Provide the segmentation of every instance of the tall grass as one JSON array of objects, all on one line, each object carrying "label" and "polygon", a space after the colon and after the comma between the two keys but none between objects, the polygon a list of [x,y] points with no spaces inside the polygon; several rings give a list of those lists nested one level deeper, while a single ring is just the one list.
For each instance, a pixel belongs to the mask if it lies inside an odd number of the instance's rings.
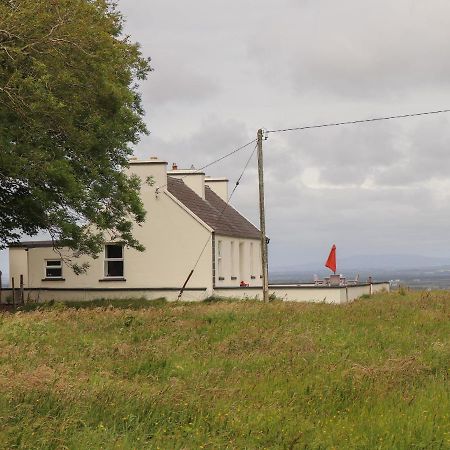
[{"label": "tall grass", "polygon": [[86,305],[60,306],[28,312],[0,315],[0,448],[55,449],[235,448],[318,449],[442,449],[450,447],[448,366],[450,359],[449,293],[384,294],[343,306],[273,302],[267,305],[251,301],[192,304],[157,303],[151,308],[144,302],[141,309]]}]

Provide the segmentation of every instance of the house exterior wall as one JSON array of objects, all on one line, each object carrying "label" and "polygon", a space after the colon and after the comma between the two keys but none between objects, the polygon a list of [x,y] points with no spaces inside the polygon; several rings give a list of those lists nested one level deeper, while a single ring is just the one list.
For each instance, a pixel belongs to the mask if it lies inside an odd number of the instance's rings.
[{"label": "house exterior wall", "polygon": [[20,279],[20,275],[24,275],[24,285],[27,286],[28,284],[28,252],[23,248],[15,248],[13,247],[9,249],[9,286],[12,285],[11,281],[13,277],[15,282],[15,287],[19,286]]},{"label": "house exterior wall", "polygon": [[216,288],[225,287],[239,286],[242,280],[251,286],[262,286],[260,250],[261,246],[259,240],[251,239],[244,239],[240,238],[217,235],[215,237],[215,284]]},{"label": "house exterior wall", "polygon": [[[141,192],[144,206],[147,211],[147,217],[144,225],[135,227],[134,236],[147,248],[143,253],[132,249],[124,248],[124,281],[104,279],[104,253],[95,259],[85,257],[77,259],[77,263],[89,262],[90,266],[87,273],[76,276],[69,267],[63,266],[63,280],[44,280],[44,265],[46,259],[58,259],[59,255],[51,248],[42,247],[30,248],[28,252],[28,266],[30,270],[28,286],[34,288],[93,288],[97,289],[122,288],[178,288],[182,286],[194,265],[201,250],[213,231],[201,223],[178,202],[162,188],[157,187],[166,185],[166,165],[156,161],[140,162],[131,164],[131,172],[137,174],[144,182],[149,175],[153,178],[154,185],[143,184]],[[203,254],[190,281],[188,286],[207,290],[210,296],[212,292],[212,245],[208,245]],[[22,248],[10,248],[11,276],[20,272],[26,273],[27,262],[24,256],[27,252]],[[63,249],[63,254],[69,256],[68,252]]]},{"label": "house exterior wall", "polygon": [[[75,288],[71,289],[63,288],[51,288],[43,287],[30,290],[25,289],[25,298],[27,302],[69,301],[90,301],[98,299],[122,299],[126,300],[141,299],[154,300],[164,298],[168,301],[175,301],[178,299],[179,289],[150,289],[109,289]],[[186,289],[183,293],[181,301],[201,301],[211,296],[207,289],[198,289]],[[11,296],[11,288],[4,289],[7,296]]]},{"label": "house exterior wall", "polygon": [[[145,223],[134,228],[133,235],[147,248],[143,253],[126,247],[123,250],[123,277],[114,278],[105,276],[105,251],[95,259],[84,256],[73,261],[80,265],[86,263],[90,266],[84,274],[76,275],[67,263],[62,265],[62,278],[46,279],[45,268],[46,260],[71,260],[71,252],[67,249],[55,250],[51,247],[44,247],[45,243],[30,245],[27,250],[23,247],[10,247],[10,276],[15,278],[17,287],[20,274],[24,275],[24,282],[27,287],[52,292],[56,289],[92,290],[97,293],[101,290],[112,290],[165,289],[171,292],[182,287],[199,256],[202,249],[204,250],[186,287],[207,291],[207,295],[212,295],[214,286],[221,287],[239,287],[242,281],[252,287],[262,286],[261,265],[261,245],[258,239],[239,238],[213,234],[213,229],[196,216],[167,189],[167,163],[151,157],[148,161],[136,160],[130,161],[129,173],[138,175],[142,181],[141,196],[147,215]],[[184,183],[204,198],[205,174],[192,171],[171,171],[170,176],[182,177]],[[209,179],[226,199],[227,182],[225,178]],[[152,184],[148,183],[148,179],[152,180]]]}]

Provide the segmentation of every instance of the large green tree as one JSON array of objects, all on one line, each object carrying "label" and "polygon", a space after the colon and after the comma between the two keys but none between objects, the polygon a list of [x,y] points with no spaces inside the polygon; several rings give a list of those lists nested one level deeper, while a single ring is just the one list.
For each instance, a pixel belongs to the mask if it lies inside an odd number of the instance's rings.
[{"label": "large green tree", "polygon": [[149,60],[143,58],[138,45],[123,35],[123,18],[113,2],[106,0],[0,0],[0,248],[18,240],[22,234],[34,235],[43,230],[47,231],[59,246],[68,246],[78,254],[96,255],[101,251],[105,236],[119,239],[127,245],[142,250],[142,246],[132,235],[133,223],[142,223],[146,215],[139,195],[140,181],[124,173],[132,147],[146,130],[142,117],[143,113],[137,83],[145,78],[150,70]]}]

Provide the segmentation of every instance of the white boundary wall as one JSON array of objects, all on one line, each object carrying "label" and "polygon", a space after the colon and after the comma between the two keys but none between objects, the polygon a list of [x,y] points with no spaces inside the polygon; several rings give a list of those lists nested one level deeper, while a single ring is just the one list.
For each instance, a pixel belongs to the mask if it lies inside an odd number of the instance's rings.
[{"label": "white boundary wall", "polygon": [[[343,287],[319,287],[311,285],[269,285],[269,294],[277,299],[285,301],[310,302],[337,304],[344,304],[352,301],[364,295],[370,295],[384,290],[389,291],[389,282],[384,282]],[[150,300],[161,298],[165,298],[169,301],[177,301],[179,290],[174,288],[110,289],[77,289],[37,288],[29,290],[25,289],[25,298],[34,301],[48,301],[52,300],[67,301],[86,301],[103,298],[112,299],[132,299],[144,298]],[[262,300],[262,290],[258,287],[247,287],[245,288],[217,288],[213,291],[215,297]],[[183,292],[182,301],[202,301],[209,297],[209,288],[188,288]],[[11,289],[3,289],[4,298],[11,296]]]},{"label": "white boundary wall", "polygon": [[[370,295],[384,290],[388,292],[390,287],[389,282],[380,282],[382,283],[364,284],[349,286],[330,287],[299,285],[269,285],[269,295],[278,299],[285,301],[310,302],[317,302],[339,304],[344,304],[352,301],[364,295]],[[262,299],[262,289],[246,288],[226,289],[215,288],[214,295],[218,297],[245,298],[250,298]]]}]

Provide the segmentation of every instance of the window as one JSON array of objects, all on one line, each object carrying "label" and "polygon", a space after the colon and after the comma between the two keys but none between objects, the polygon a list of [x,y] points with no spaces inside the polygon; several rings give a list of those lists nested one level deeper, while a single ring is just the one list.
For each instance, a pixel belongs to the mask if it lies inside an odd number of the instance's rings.
[{"label": "window", "polygon": [[246,275],[245,264],[245,243],[243,242],[239,242],[239,248],[238,246],[239,252],[239,260],[238,258],[239,264],[239,279],[240,281],[244,281]]},{"label": "window", "polygon": [[220,240],[218,241],[217,252],[218,256],[217,259],[218,265],[217,269],[219,279],[220,281],[223,277],[223,273],[222,250],[222,241]]},{"label": "window", "polygon": [[230,262],[231,276],[234,277],[235,273],[235,252],[234,241],[231,241],[230,246]]},{"label": "window", "polygon": [[45,278],[62,278],[62,261],[60,260],[48,260],[46,261],[45,272]]},{"label": "window", "polygon": [[222,256],[222,242],[220,239],[218,242],[218,258],[221,258]]},{"label": "window", "polygon": [[105,277],[124,277],[124,266],[123,249],[123,245],[117,244],[107,244],[105,247]]}]

